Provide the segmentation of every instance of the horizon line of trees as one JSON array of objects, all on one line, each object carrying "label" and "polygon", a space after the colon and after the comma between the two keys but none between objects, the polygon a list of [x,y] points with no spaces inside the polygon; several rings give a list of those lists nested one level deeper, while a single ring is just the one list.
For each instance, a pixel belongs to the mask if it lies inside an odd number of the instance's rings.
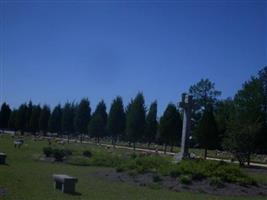
[{"label": "horizon line of trees", "polygon": [[[136,142],[148,143],[148,147],[151,143],[157,143],[165,145],[165,152],[168,145],[172,151],[173,146],[180,145],[182,130],[182,112],[175,104],[169,103],[161,117],[157,120],[157,101],[152,102],[148,109],[146,106],[144,96],[140,91],[125,107],[122,99],[119,95],[112,101],[109,113],[103,100],[99,101],[93,113],[90,106],[90,102],[87,98],[83,98],[79,103],[67,102],[62,106],[59,104],[51,110],[49,106],[45,105],[41,106],[32,104],[32,102],[21,104],[18,109],[11,110],[7,103],[2,104],[0,112],[0,129],[7,129],[35,134],[40,131],[45,134],[49,132],[67,135],[74,135],[79,136],[82,142],[84,134],[94,138],[98,141],[104,137],[111,137],[114,146],[118,139],[132,143],[135,149]],[[256,76],[252,76],[237,92],[233,98],[218,100],[221,92],[215,89],[215,84],[208,79],[203,79],[189,88],[189,92],[193,97],[195,105],[193,109],[192,120],[191,146],[204,148],[204,158],[207,154],[207,149],[224,149],[230,151],[240,162],[240,164],[249,163],[251,153],[267,153],[267,67],[264,67]]]}]

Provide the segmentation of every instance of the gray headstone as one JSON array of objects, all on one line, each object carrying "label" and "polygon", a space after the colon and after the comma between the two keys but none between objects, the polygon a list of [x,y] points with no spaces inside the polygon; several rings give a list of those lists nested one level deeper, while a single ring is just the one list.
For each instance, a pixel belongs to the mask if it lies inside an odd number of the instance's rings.
[{"label": "gray headstone", "polygon": [[55,189],[60,189],[62,192],[67,193],[74,193],[75,191],[75,184],[77,183],[78,179],[74,177],[69,176],[64,174],[55,174],[53,175],[54,185]]}]

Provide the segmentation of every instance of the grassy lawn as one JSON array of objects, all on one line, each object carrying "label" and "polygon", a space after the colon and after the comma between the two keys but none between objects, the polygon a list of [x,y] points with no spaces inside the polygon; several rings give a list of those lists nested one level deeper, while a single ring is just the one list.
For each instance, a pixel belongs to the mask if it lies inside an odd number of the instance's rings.
[{"label": "grassy lawn", "polygon": [[[183,200],[194,199],[216,200],[231,199],[256,199],[264,199],[267,197],[258,197],[254,198],[248,197],[219,197],[198,193],[174,192],[163,189],[151,189],[147,187],[142,187],[131,185],[125,183],[113,182],[98,177],[94,175],[94,172],[105,168],[95,167],[84,167],[58,163],[50,163],[39,161],[39,157],[42,152],[42,147],[47,146],[47,142],[33,142],[30,138],[25,140],[25,145],[20,149],[15,149],[13,146],[11,137],[7,136],[0,136],[0,151],[3,151],[7,153],[8,157],[7,161],[8,165],[4,166],[0,165],[0,187],[4,187],[8,190],[7,195],[1,199],[8,200],[46,200],[91,199],[142,199],[179,199]],[[64,194],[53,189],[52,173],[64,173],[75,176],[79,179],[76,189],[79,194],[75,195]],[[69,144],[68,148],[76,150],[86,149],[89,145]],[[258,176],[262,179],[262,175],[254,175]]]}]

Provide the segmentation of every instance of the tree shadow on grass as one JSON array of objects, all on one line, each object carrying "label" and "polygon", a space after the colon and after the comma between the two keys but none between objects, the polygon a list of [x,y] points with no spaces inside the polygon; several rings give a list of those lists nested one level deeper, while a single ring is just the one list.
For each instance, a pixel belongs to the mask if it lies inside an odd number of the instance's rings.
[{"label": "tree shadow on grass", "polygon": [[67,192],[65,193],[73,196],[79,196],[83,195],[79,192]]}]

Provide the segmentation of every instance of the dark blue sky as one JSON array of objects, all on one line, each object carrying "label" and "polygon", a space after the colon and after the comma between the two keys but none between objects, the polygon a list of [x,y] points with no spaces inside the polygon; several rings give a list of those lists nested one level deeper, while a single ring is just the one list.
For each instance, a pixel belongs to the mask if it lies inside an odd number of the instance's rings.
[{"label": "dark blue sky", "polygon": [[13,108],[30,99],[35,103],[47,103],[52,107],[58,103],[63,103],[68,100],[79,100],[83,97],[88,97],[93,107],[103,98],[109,106],[112,99],[117,95],[121,95],[126,103],[140,91],[144,92],[147,106],[156,98],[161,113],[168,103],[178,101],[182,92],[187,91],[190,86],[203,78],[208,78],[216,83],[216,88],[222,91],[222,98],[233,96],[245,80],[254,75],[267,64],[267,4],[263,1],[241,1],[237,0],[233,1],[144,1],[82,1],[21,1],[8,1],[0,0],[1,4],[0,12],[1,18],[1,101],[7,101]]}]

